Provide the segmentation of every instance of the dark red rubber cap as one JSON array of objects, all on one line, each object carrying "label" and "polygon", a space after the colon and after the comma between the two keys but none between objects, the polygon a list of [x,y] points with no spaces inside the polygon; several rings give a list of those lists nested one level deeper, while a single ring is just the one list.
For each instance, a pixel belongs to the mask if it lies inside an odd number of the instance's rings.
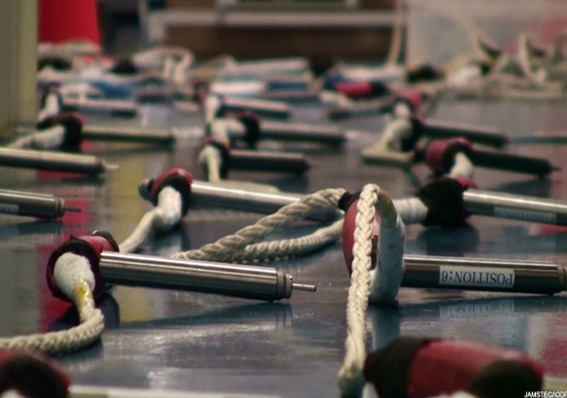
[{"label": "dark red rubber cap", "polygon": [[151,201],[155,205],[157,205],[158,197],[159,194],[165,187],[170,186],[180,193],[182,200],[182,211],[183,215],[187,215],[189,208],[189,204],[191,192],[191,185],[194,180],[190,172],[180,168],[173,168],[166,171],[150,182],[149,192]]},{"label": "dark red rubber cap", "polygon": [[29,352],[5,350],[0,350],[0,394],[10,390],[15,390],[20,394],[28,398],[64,398],[68,397],[68,390],[71,383],[69,377],[58,367],[54,363],[43,357],[37,354]]},{"label": "dark red rubber cap", "polygon": [[470,342],[447,340],[437,340],[424,345],[417,353],[413,360],[408,379],[407,393],[408,397],[431,397],[446,394],[450,394],[464,390],[469,390],[477,378],[491,366],[500,362],[504,366],[515,364],[525,367],[532,374],[527,376],[528,382],[536,381],[539,385],[533,385],[533,390],[540,390],[543,383],[543,370],[542,366],[530,358],[516,351],[496,348]]},{"label": "dark red rubber cap", "polygon": [[472,149],[472,145],[470,141],[464,138],[459,137],[445,140],[433,140],[426,147],[424,155],[425,162],[435,174],[440,175],[447,173],[450,170],[454,163],[454,156],[459,152],[469,153]]},{"label": "dark red rubber cap", "polygon": [[95,277],[95,288],[93,294],[96,300],[105,292],[105,281],[99,269],[100,255],[103,251],[111,251],[118,252],[119,248],[117,243],[109,233],[102,231],[98,231],[90,235],[77,237],[71,236],[69,240],[60,245],[57,249],[53,251],[48,261],[46,269],[46,277],[48,286],[54,296],[66,301],[71,300],[60,290],[55,281],[54,274],[55,263],[62,254],[70,252],[86,257],[88,260]]}]

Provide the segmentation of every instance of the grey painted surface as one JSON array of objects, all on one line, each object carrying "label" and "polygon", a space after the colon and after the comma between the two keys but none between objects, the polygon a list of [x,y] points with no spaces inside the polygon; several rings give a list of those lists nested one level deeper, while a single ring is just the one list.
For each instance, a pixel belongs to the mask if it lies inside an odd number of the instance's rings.
[{"label": "grey painted surface", "polygon": [[[194,293],[118,287],[100,303],[108,324],[101,343],[80,352],[56,358],[78,384],[88,384],[189,390],[203,392],[268,393],[283,397],[339,397],[335,376],[341,363],[346,332],[345,311],[348,277],[339,245],[308,257],[275,264],[292,273],[297,281],[318,284],[317,294],[297,292],[285,303],[264,303]],[[51,297],[45,285],[44,268],[49,252],[71,234],[78,235],[97,229],[109,230],[120,242],[130,233],[144,212],[151,207],[137,195],[137,181],[153,176],[172,166],[187,168],[202,178],[194,160],[197,142],[185,142],[170,150],[125,144],[84,144],[84,152],[97,153],[121,168],[95,181],[52,173],[2,169],[2,188],[54,193],[83,210],[81,214],[67,214],[60,223],[8,216],[0,217],[0,238],[2,299],[0,307],[3,320],[0,324],[1,336],[67,327],[77,319],[73,309]],[[381,346],[397,335],[427,335],[469,339],[521,350],[542,361],[550,376],[567,377],[567,343],[566,296],[550,297],[402,289],[398,308],[382,307],[370,308],[368,322],[371,340],[368,345]],[[407,253],[547,260],[563,263],[567,262],[567,240],[564,228],[552,228],[523,222],[476,217],[466,227],[448,230],[408,226]],[[235,172],[231,178],[271,183],[286,191],[309,192],[328,187],[343,187],[354,191],[367,182],[376,182],[396,197],[410,196],[429,174],[423,166],[415,166],[413,177],[399,170],[361,165],[358,153],[362,146],[374,141],[380,133],[357,133],[342,152],[308,148],[315,166],[305,178]],[[565,104],[498,103],[472,103],[442,104],[434,115],[438,118],[496,125],[513,134],[527,134],[540,130],[562,129],[567,123]],[[191,211],[178,229],[145,245],[143,252],[165,255],[205,244],[257,220],[259,215],[219,210],[209,211]],[[563,174],[555,173],[546,181],[527,176],[479,169],[475,175],[480,188],[567,200]],[[532,145],[509,147],[510,152],[544,156],[566,169],[565,146]],[[196,118],[179,118],[155,107],[141,118],[155,126],[196,124]],[[353,128],[379,132],[383,121],[377,117],[348,123]],[[319,121],[323,115],[317,108],[297,109],[297,119]],[[303,224],[295,229],[283,232],[283,236],[313,229],[313,224]]]}]

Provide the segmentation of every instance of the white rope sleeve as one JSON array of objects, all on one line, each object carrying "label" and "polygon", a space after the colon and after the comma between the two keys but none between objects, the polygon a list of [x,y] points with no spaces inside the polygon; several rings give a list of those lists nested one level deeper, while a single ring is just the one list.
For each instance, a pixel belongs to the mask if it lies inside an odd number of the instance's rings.
[{"label": "white rope sleeve", "polygon": [[419,224],[425,221],[428,211],[428,209],[425,205],[419,198],[415,197],[400,199],[393,201],[394,205],[404,224]]},{"label": "white rope sleeve", "polygon": [[378,253],[378,257],[376,260],[377,267],[371,271],[371,286],[370,303],[383,302],[391,302],[395,301],[403,276],[404,270],[403,257],[405,241],[405,226],[389,196],[384,195],[380,197],[377,205],[378,211],[381,215]]},{"label": "white rope sleeve", "polygon": [[[400,285],[403,274],[403,252],[405,240],[405,228],[388,194],[375,185],[369,184],[363,188],[358,204],[355,223],[352,271],[347,303],[347,338],[345,342],[345,357],[341,368],[338,374],[338,382],[343,397],[359,397],[364,387],[365,381],[363,375],[364,362],[366,357],[366,315],[369,299],[378,300],[394,300]],[[377,268],[371,273],[371,264],[373,224],[376,211],[380,214],[380,241],[377,250]]]},{"label": "white rope sleeve", "polygon": [[104,318],[100,310],[95,307],[92,292],[94,285],[94,277],[87,261],[84,257],[69,253],[65,253],[56,261],[54,275],[58,286],[75,304],[79,313],[80,321],[79,325],[67,330],[42,334],[34,334],[0,339],[0,349],[26,349],[35,350],[51,354],[56,354],[76,350],[91,344],[100,338],[104,328]]},{"label": "white rope sleeve", "polygon": [[38,115],[38,121],[42,121],[48,118],[48,117],[52,117],[60,113],[61,110],[59,106],[59,98],[57,93],[51,93],[46,96],[45,103],[43,107],[40,111]]},{"label": "white rope sleeve", "polygon": [[474,173],[474,165],[465,153],[460,152],[455,155],[454,165],[449,172],[448,175],[458,177],[469,179],[473,179]]},{"label": "white rope sleeve", "polygon": [[206,145],[200,152],[198,156],[198,161],[201,166],[205,168],[207,176],[207,181],[213,183],[217,183],[221,180],[220,175],[220,166],[222,162],[221,156],[218,149],[210,145]]},{"label": "white rope sleeve", "polygon": [[130,236],[123,242],[119,246],[121,252],[126,253],[135,252],[155,231],[165,231],[176,225],[182,218],[182,199],[180,193],[172,187],[165,187],[159,192],[157,206],[145,214]]},{"label": "white rope sleeve", "polygon": [[[326,189],[303,197],[299,201],[287,205],[279,209],[276,213],[263,217],[254,224],[243,228],[231,235],[226,236],[213,243],[204,246],[199,249],[175,254],[172,258],[185,259],[193,259],[219,261],[230,261],[234,258],[242,258],[242,252],[248,246],[258,242],[276,229],[302,218],[315,208],[336,208],[339,200],[344,193],[343,189]],[[267,251],[263,246],[258,246],[249,250],[258,252],[262,257],[257,259],[273,257],[272,252],[281,254],[283,249],[274,243]],[[310,243],[305,243],[306,247],[312,247],[314,241]],[[317,235],[314,240],[327,239]],[[287,241],[280,241],[282,245],[287,245]],[[307,239],[313,239],[312,235]]]},{"label": "white rope sleeve", "polygon": [[370,147],[362,150],[362,156],[364,159],[399,164],[404,166],[410,163],[414,155],[411,151],[406,153],[400,152],[400,142],[403,138],[411,135],[413,130],[411,123],[408,118],[402,117],[398,117],[389,121],[386,126],[380,140]]},{"label": "white rope sleeve", "polygon": [[221,100],[215,95],[208,95],[204,101],[205,123],[213,123],[215,119],[216,112],[219,110],[222,105]]},{"label": "white rope sleeve", "polygon": [[65,127],[61,125],[56,125],[42,131],[34,131],[23,137],[18,139],[7,146],[16,149],[29,148],[31,147],[41,149],[51,149],[59,147],[63,142],[65,134]]}]

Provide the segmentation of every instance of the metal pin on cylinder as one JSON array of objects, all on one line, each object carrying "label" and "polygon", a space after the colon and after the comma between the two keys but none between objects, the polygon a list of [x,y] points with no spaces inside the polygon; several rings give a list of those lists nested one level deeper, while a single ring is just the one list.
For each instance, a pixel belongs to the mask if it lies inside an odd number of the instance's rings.
[{"label": "metal pin on cylinder", "polygon": [[66,211],[76,212],[80,212],[80,209],[66,206],[64,200],[56,197],[52,195],[35,193],[6,190],[0,190],[0,213],[35,217],[42,218],[55,218],[62,217]]},{"label": "metal pin on cylinder", "polygon": [[107,283],[123,285],[182,290],[207,293],[212,293],[251,299],[271,301],[279,300],[291,297],[293,289],[308,291],[316,291],[316,286],[294,283],[291,275],[271,267],[246,266],[242,265],[193,260],[180,260],[166,259],[158,257],[116,253],[102,251],[100,258],[99,269]]},{"label": "metal pin on cylinder", "polygon": [[107,164],[103,159],[96,157],[87,155],[69,154],[55,152],[11,149],[4,148],[0,148],[0,166],[35,169],[50,171],[74,173],[92,175],[97,175],[109,170],[119,168],[115,165]]}]

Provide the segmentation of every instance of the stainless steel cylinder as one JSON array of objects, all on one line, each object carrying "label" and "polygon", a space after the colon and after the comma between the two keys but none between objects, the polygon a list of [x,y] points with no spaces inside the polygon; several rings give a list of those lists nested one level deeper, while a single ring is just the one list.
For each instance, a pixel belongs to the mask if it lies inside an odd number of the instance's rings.
[{"label": "stainless steel cylinder", "polygon": [[227,97],[223,99],[222,105],[226,113],[227,112],[235,112],[252,111],[263,116],[286,119],[291,116],[291,110],[288,104],[274,101],[243,98],[235,98]]},{"label": "stainless steel cylinder", "polygon": [[0,190],[0,213],[45,218],[55,218],[63,216],[66,210],[65,204],[63,200],[52,195],[6,190]]},{"label": "stainless steel cylinder", "polygon": [[479,190],[468,190],[463,192],[464,206],[466,210],[473,214],[485,215],[489,216],[557,225],[567,225],[567,203],[554,200],[501,193],[497,193]]},{"label": "stainless steel cylinder", "polygon": [[[193,260],[176,260],[144,255],[124,254],[112,252],[102,252],[100,262],[100,271],[107,282],[113,284],[154,288],[172,289],[196,292],[219,294],[243,298],[271,301],[279,300],[291,297],[293,286],[293,279],[291,275],[271,267],[262,267]],[[297,289],[310,290],[301,284]]]},{"label": "stainless steel cylinder", "polygon": [[95,175],[105,172],[108,167],[104,160],[100,158],[88,155],[68,154],[55,152],[11,149],[5,148],[0,148],[0,166],[35,169],[51,171],[75,173]]},{"label": "stainless steel cylinder", "polygon": [[567,287],[567,274],[565,269],[557,264],[545,262],[490,259],[464,258],[404,255],[405,270],[401,286],[417,288],[434,288],[468,290],[507,292],[543,294],[551,295],[564,291]]},{"label": "stainless steel cylinder", "polygon": [[[302,196],[285,193],[275,193],[255,191],[226,187],[210,183],[198,181],[193,181],[191,188],[191,204],[198,207],[214,207],[253,212],[263,214],[272,214],[284,206],[299,201]],[[331,221],[339,218],[343,213],[337,209],[317,209],[310,213],[307,218],[316,221]]]},{"label": "stainless steel cylinder", "polygon": [[285,141],[310,142],[314,142],[321,143],[333,146],[341,146],[346,140],[343,130],[331,125],[316,125],[289,123],[266,121],[262,121],[260,125],[261,134],[261,138]]},{"label": "stainless steel cylinder", "polygon": [[91,125],[88,124],[83,127],[83,137],[88,140],[105,141],[117,141],[130,142],[151,143],[167,145],[173,144],[175,141],[175,137],[171,129],[150,129],[138,127],[123,126]]},{"label": "stainless steel cylinder", "polygon": [[273,172],[299,174],[303,173],[310,168],[310,164],[307,158],[302,153],[289,153],[247,150],[235,149],[230,152],[230,169],[239,170],[245,170],[261,172]]}]

